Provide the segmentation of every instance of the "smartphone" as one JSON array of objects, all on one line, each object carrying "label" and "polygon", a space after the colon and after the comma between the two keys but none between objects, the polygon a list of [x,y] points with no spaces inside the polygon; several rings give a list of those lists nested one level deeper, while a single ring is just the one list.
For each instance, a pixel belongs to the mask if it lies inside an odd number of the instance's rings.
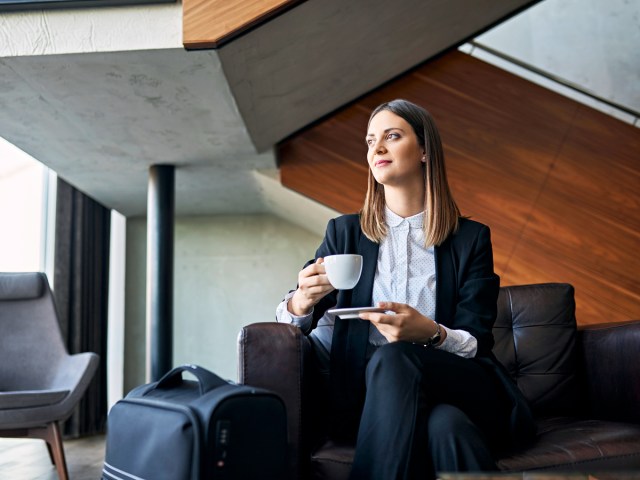
[{"label": "smartphone", "polygon": [[358,319],[361,312],[376,312],[381,313],[385,312],[385,309],[378,307],[355,307],[351,308],[345,308],[329,309],[327,313],[335,315],[342,319]]}]

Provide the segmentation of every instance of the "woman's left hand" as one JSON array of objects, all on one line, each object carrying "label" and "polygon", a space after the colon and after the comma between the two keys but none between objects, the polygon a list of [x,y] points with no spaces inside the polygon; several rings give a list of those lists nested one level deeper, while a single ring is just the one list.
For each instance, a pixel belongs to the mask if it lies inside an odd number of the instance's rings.
[{"label": "woman's left hand", "polygon": [[378,306],[387,310],[396,313],[394,314],[366,312],[359,315],[361,319],[371,321],[385,338],[390,342],[402,341],[419,342],[425,342],[435,334],[437,325],[433,320],[423,315],[412,307],[406,304],[393,302],[379,302]]}]

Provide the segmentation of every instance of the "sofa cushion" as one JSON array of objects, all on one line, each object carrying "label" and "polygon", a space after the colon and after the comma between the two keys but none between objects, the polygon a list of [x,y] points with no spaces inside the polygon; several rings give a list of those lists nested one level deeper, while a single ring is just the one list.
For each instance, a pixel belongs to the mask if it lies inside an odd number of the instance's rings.
[{"label": "sofa cushion", "polygon": [[539,284],[501,288],[498,300],[498,314],[493,331],[495,342],[493,352],[511,375],[537,415],[548,414],[567,415],[574,414],[579,400],[577,376],[578,354],[576,344],[576,329],[574,291],[572,286],[567,284]]},{"label": "sofa cushion", "polygon": [[501,470],[508,471],[541,470],[568,471],[603,471],[621,469],[640,469],[640,425],[594,420],[580,420],[564,417],[552,417],[538,421],[538,436],[534,445],[520,453],[500,459],[497,464]]},{"label": "sofa cushion", "polygon": [[579,331],[577,336],[581,341],[584,372],[584,377],[588,379],[597,379],[597,381],[588,381],[586,391],[589,399],[590,417],[613,421],[630,421],[640,424],[640,320],[619,324],[608,324],[597,326],[590,326]]},{"label": "sofa cushion", "polygon": [[329,440],[317,449],[311,456],[311,477],[315,480],[324,479],[328,480],[345,479],[349,477],[355,452],[355,447],[351,444],[333,442]]},{"label": "sofa cushion", "polygon": [[[538,436],[534,445],[519,453],[503,457],[497,461],[500,471],[511,472],[538,470],[571,471],[600,471],[635,468],[640,469],[640,425],[592,420],[582,420],[566,417],[548,417],[538,422]],[[327,441],[311,455],[311,478],[328,480],[348,478],[355,451],[353,445]]]},{"label": "sofa cushion", "polygon": [[31,408],[51,405],[61,401],[71,392],[68,390],[46,390],[30,391],[24,390],[22,391],[0,392],[0,410],[17,409]]}]

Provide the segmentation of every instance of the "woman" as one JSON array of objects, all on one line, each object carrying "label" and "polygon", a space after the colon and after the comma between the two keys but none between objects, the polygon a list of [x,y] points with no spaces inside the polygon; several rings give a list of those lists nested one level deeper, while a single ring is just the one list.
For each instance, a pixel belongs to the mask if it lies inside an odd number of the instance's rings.
[{"label": "woman", "polygon": [[[461,217],[447,183],[442,146],[435,124],[426,110],[405,100],[395,100],[378,106],[370,116],[367,133],[368,189],[361,215],[346,215],[330,221],[323,243],[316,252],[316,261],[309,262],[298,275],[298,285],[277,308],[277,320],[298,325],[311,339],[321,372],[329,376],[331,436],[357,439],[351,479],[433,478],[436,471],[471,471],[496,470],[493,454],[506,444],[524,443],[532,437],[533,423],[525,401],[491,353],[499,279],[494,272],[490,232],[486,226]],[[355,252],[364,256],[362,277],[354,289],[336,291],[327,280],[322,259],[327,255]],[[329,309],[372,305],[384,307],[385,313],[360,313],[360,320],[337,320],[325,311]]]}]

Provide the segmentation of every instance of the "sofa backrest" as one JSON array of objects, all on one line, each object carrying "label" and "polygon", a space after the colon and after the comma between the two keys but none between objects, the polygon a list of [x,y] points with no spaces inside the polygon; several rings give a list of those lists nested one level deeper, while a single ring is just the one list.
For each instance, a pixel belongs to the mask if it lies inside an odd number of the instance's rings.
[{"label": "sofa backrest", "polygon": [[507,370],[529,402],[534,412],[539,415],[574,413],[579,399],[578,386],[578,354],[576,342],[576,328],[574,290],[570,284],[550,284],[521,285],[501,288],[498,300],[498,312],[493,331],[495,342],[493,352]]}]

